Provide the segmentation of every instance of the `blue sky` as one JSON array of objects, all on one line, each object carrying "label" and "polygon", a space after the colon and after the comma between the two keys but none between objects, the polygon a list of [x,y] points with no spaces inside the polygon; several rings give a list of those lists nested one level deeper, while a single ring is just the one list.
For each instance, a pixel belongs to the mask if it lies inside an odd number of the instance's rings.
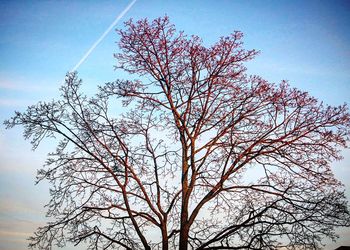
[{"label": "blue sky", "polygon": [[[249,74],[257,74],[272,82],[278,82],[283,79],[289,80],[291,85],[306,91],[328,104],[337,105],[350,102],[350,1],[236,1],[222,0],[202,1],[138,0],[122,20],[145,18],[151,19],[167,14],[179,30],[184,30],[186,34],[199,35],[207,45],[214,43],[219,37],[227,35],[235,30],[241,30],[245,35],[245,47],[249,49],[257,49],[262,52],[256,59],[247,64]],[[127,5],[130,1],[125,0],[115,1],[0,1],[0,121],[12,116],[14,110],[24,110],[26,106],[41,100],[49,100],[55,97],[67,71],[74,67],[84,54]],[[44,162],[46,155],[53,146],[49,141],[33,153],[28,142],[23,141],[21,129],[6,130],[0,125],[0,250],[25,249],[26,243],[25,239],[41,223],[45,222],[43,206],[48,199],[48,185],[44,183],[34,187],[34,179],[36,171]],[[112,31],[78,69],[80,76],[84,81],[83,87],[87,93],[93,93],[97,85],[120,78],[129,77],[112,69],[115,64],[113,53],[117,52],[118,35]],[[350,199],[350,151],[346,149],[343,153],[345,160],[334,164],[335,175],[345,184]],[[328,250],[340,245],[350,245],[350,229],[342,229],[340,243],[326,245]],[[116,27],[122,28],[122,21]]]}]

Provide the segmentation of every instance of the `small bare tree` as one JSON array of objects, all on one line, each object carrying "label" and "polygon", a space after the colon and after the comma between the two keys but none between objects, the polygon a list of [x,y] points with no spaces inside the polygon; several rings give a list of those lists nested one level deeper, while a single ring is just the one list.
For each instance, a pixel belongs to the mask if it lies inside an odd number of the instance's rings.
[{"label": "small bare tree", "polygon": [[[69,73],[61,90],[61,100],[32,105],[23,113],[18,112],[5,123],[8,129],[19,124],[25,127],[24,138],[31,138],[35,149],[44,137],[54,137],[58,141],[57,150],[49,155],[46,166],[38,172],[38,181],[45,179],[50,181],[52,186],[47,215],[53,219],[45,226],[40,228],[31,239],[30,248],[50,249],[52,245],[64,246],[67,241],[77,244],[85,241],[91,249],[224,249],[275,249],[281,247],[292,249],[318,249],[324,236],[335,239],[334,228],[338,226],[350,226],[350,219],[342,184],[334,178],[330,166],[332,161],[341,159],[339,152],[349,142],[350,120],[346,105],[330,107],[283,82],[279,85],[272,84],[256,76],[247,76],[243,63],[258,54],[255,50],[245,50],[242,46],[242,33],[235,32],[207,49],[197,36],[188,37],[179,33],[166,17],[149,22],[145,20],[127,22],[125,30],[120,30],[120,53],[115,55],[118,62],[117,67],[137,76],[141,80],[129,81],[118,80],[101,86],[97,95],[89,99],[78,90],[81,83],[76,73]],[[123,106],[124,113],[117,111]]]}]

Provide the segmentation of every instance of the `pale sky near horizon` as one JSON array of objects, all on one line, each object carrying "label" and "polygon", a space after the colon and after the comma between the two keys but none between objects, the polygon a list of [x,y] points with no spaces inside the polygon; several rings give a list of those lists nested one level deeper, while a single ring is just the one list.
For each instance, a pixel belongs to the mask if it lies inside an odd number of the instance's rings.
[{"label": "pale sky near horizon", "polygon": [[[47,182],[34,186],[36,170],[42,165],[48,152],[54,148],[51,140],[33,152],[28,141],[24,141],[21,129],[5,130],[2,122],[13,114],[15,110],[24,111],[27,106],[41,100],[50,100],[57,97],[59,88],[67,71],[74,67],[93,44],[126,6],[132,1],[125,0],[100,1],[0,1],[0,138],[0,250],[17,250],[26,249],[26,239],[45,219],[43,206],[49,199]],[[289,80],[290,85],[308,92],[319,99],[330,105],[350,104],[350,1],[306,1],[302,0],[288,1],[277,1],[211,0],[203,1],[137,0],[135,4],[116,26],[121,29],[126,19],[155,18],[167,14],[179,30],[183,30],[187,35],[199,35],[207,45],[214,43],[219,37],[227,35],[235,30],[241,30],[244,34],[245,48],[261,50],[261,54],[247,65],[249,73],[259,75],[269,81],[278,83],[282,79]],[[83,80],[83,88],[89,94],[93,94],[97,85],[129,76],[113,70],[115,63],[113,56],[117,49],[118,36],[113,30],[96,48],[78,70],[80,76]],[[350,150],[344,150],[344,161],[334,163],[334,173],[345,185],[347,195],[350,200]],[[339,229],[341,239],[336,243],[327,242],[326,249],[332,249],[340,245],[350,245],[350,228]]]}]

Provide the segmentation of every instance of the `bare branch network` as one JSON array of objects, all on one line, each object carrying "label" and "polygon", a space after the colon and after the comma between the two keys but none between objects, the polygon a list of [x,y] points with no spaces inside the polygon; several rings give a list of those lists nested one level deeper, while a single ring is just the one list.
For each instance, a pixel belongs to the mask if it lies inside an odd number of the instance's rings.
[{"label": "bare branch network", "polygon": [[80,91],[81,82],[76,73],[69,73],[62,88],[60,100],[36,104],[5,122],[7,129],[19,125],[24,127],[24,138],[30,138],[35,149],[45,137],[54,137],[57,142],[57,151],[50,153],[44,168],[38,171],[38,182],[45,179],[51,182],[51,200],[47,206],[50,222],[39,229],[30,239],[32,248],[49,249],[54,245],[62,247],[69,241],[77,245],[84,241],[91,249],[228,249],[318,249],[326,236],[335,239],[334,227],[350,225],[350,218],[342,184],[334,178],[330,166],[332,161],[341,159],[340,151],[349,142],[350,118],[346,105],[330,107],[301,91],[290,87],[285,81],[277,86],[257,76],[248,76],[243,63],[257,55],[257,51],[243,49],[241,31],[222,38],[211,47],[205,47],[200,38],[177,32],[166,16],[150,22],[146,20],[126,22],[124,30],[118,30],[120,37],[119,47],[121,52],[115,55],[117,66],[140,80],[119,80],[100,86],[96,96],[89,98]]}]

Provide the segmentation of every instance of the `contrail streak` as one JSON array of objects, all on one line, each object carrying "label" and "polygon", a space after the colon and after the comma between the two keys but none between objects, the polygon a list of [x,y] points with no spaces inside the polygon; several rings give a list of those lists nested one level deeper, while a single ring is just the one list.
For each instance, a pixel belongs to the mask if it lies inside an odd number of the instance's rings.
[{"label": "contrail streak", "polygon": [[134,4],[136,1],[137,0],[133,0],[116,18],[113,22],[99,38],[92,46],[84,55],[78,63],[74,66],[70,72],[72,72],[76,71],[79,67],[88,57],[92,52],[101,42],[106,36],[113,28],[118,22],[130,9]]}]

